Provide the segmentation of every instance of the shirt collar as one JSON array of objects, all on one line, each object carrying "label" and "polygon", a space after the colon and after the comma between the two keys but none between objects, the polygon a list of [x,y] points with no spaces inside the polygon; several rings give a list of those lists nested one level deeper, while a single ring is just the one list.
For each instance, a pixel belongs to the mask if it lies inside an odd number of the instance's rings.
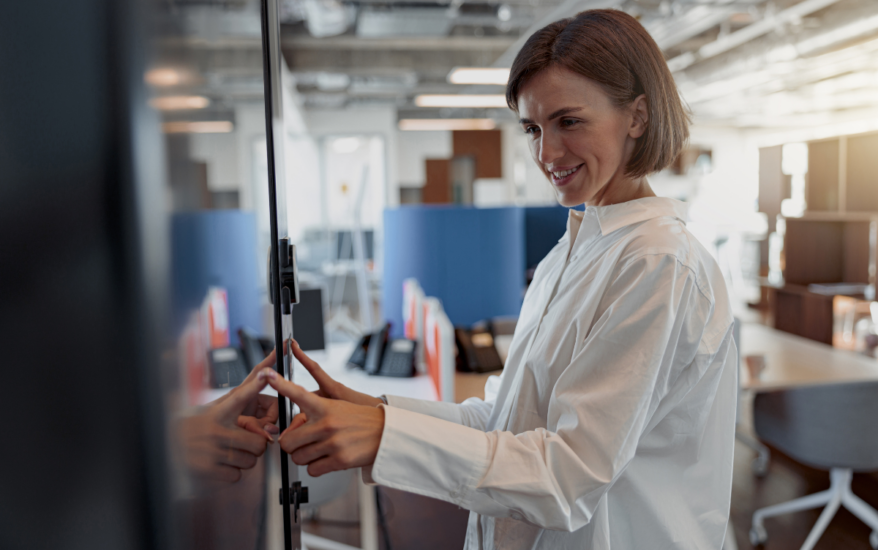
[{"label": "shirt collar", "polygon": [[586,212],[594,212],[600,227],[602,235],[607,235],[623,227],[655,218],[664,217],[675,218],[685,224],[686,214],[688,207],[686,203],[673,199],[662,197],[648,197],[611,205],[605,206],[588,206]]}]

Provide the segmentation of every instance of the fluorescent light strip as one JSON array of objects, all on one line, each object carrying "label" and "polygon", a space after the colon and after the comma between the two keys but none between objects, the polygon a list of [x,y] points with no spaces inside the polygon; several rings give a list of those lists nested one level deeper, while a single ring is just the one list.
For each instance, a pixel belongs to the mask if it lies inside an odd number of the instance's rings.
[{"label": "fluorescent light strip", "polygon": [[233,131],[234,127],[232,121],[176,121],[174,122],[166,122],[161,125],[165,133],[229,133]]},{"label": "fluorescent light strip", "polygon": [[164,96],[150,99],[149,104],[156,109],[166,111],[180,110],[199,109],[205,108],[210,104],[210,100],[206,97],[202,96]]},{"label": "fluorescent light strip", "polygon": [[404,131],[438,131],[461,130],[490,130],[496,128],[496,123],[491,119],[486,119],[403,119],[399,121],[398,126],[399,130]]},{"label": "fluorescent light strip", "polygon": [[415,100],[415,104],[420,107],[433,107],[486,108],[507,108],[505,95],[501,94],[462,95],[436,95],[426,94],[417,96]]},{"label": "fluorescent light strip", "polygon": [[146,72],[144,79],[149,84],[158,87],[164,87],[175,86],[183,83],[184,79],[183,74],[178,70],[167,68],[155,68]]},{"label": "fluorescent light strip", "polygon": [[505,85],[507,84],[510,72],[509,68],[488,68],[466,67],[457,67],[450,72],[447,78],[449,83],[458,84],[466,84]]}]

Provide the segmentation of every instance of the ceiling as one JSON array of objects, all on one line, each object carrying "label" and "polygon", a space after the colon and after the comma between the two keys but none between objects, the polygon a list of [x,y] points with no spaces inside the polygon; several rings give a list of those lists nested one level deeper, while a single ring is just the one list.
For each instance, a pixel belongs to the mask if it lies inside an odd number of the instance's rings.
[{"label": "ceiling", "polygon": [[[700,123],[745,127],[785,127],[878,114],[878,2],[871,0],[540,0],[467,1],[280,0],[283,57],[293,75],[305,108],[340,108],[376,104],[396,106],[400,118],[479,117],[512,120],[507,109],[427,109],[414,106],[415,95],[426,93],[503,93],[503,86],[460,86],[446,82],[453,67],[508,66],[526,37],[547,23],[590,8],[615,7],[638,17],[664,51],[683,95]],[[197,74],[187,89],[211,97],[213,110],[226,108],[235,102],[262,98],[259,3],[245,0],[219,2],[165,0],[162,4],[162,20],[160,51],[168,53],[185,49],[188,68]]]}]

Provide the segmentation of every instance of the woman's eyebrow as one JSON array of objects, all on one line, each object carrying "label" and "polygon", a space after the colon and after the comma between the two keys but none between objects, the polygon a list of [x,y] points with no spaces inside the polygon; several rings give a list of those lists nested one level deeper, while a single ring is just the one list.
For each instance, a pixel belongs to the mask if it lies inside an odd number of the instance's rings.
[{"label": "woman's eyebrow", "polygon": [[552,113],[548,118],[548,120],[552,120],[570,113],[575,112],[582,110],[582,107],[567,107],[558,110]]},{"label": "woman's eyebrow", "polygon": [[[580,107],[565,107],[557,110],[551,114],[548,118],[548,120],[552,120],[559,117],[575,112],[581,111],[584,108]],[[523,118],[519,120],[519,124],[529,124],[534,122],[527,118]]]}]

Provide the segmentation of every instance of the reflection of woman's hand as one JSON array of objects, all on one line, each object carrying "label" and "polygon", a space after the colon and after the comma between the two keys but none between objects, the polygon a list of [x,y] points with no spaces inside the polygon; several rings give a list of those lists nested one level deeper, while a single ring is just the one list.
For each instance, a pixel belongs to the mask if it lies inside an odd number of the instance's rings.
[{"label": "reflection of woman's hand", "polygon": [[298,405],[302,412],[294,418],[289,427],[281,435],[278,440],[283,450],[289,454],[297,465],[308,465],[308,473],[316,477],[333,471],[373,465],[380,444],[384,425],[384,410],[370,405],[360,405],[340,400],[327,399],[309,392],[277,375],[273,370],[267,370],[265,376],[272,387]]},{"label": "reflection of woman's hand", "polygon": [[[278,401],[277,397],[263,394],[259,394],[245,406],[237,420],[238,426],[254,433],[267,437],[271,442],[271,435],[280,432],[276,424],[278,417]],[[252,371],[241,385],[232,392],[246,385],[253,379],[265,368],[273,368],[276,363],[274,349],[261,363],[254,367]]]},{"label": "reflection of woman's hand", "polygon": [[315,392],[318,396],[331,399],[345,401],[356,404],[375,407],[383,403],[381,399],[353,390],[336,381],[327,374],[317,363],[312,360],[302,351],[297,342],[293,341],[291,349],[292,353],[303,365],[309,372],[318,384],[320,389]]},{"label": "reflection of woman's hand", "polygon": [[266,376],[256,373],[224,398],[209,405],[202,413],[185,418],[180,421],[178,434],[186,466],[195,477],[205,481],[235,482],[241,478],[241,470],[252,468],[257,463],[257,458],[263,454],[271,437],[250,432],[238,426],[237,421],[241,412],[253,402],[259,393],[266,385]]}]

